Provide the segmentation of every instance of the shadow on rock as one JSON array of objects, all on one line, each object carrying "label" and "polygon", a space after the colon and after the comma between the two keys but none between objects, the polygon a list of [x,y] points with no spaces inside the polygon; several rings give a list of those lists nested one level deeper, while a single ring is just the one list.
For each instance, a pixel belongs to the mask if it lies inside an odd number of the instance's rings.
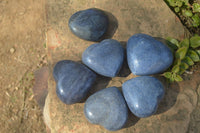
[{"label": "shadow on rock", "polygon": [[101,37],[100,41],[103,41],[101,40],[112,38],[112,37],[115,33],[118,27],[118,21],[116,17],[111,13],[106,11],[103,11],[107,16],[109,20],[109,23],[108,28],[105,34]]},{"label": "shadow on rock", "polygon": [[173,107],[176,102],[177,98],[178,93],[179,95],[180,88],[177,82],[176,82],[169,84],[166,79],[166,78],[159,76],[154,76],[162,82],[165,88],[165,93],[164,97],[159,104],[156,114],[160,114],[165,112],[171,108]]},{"label": "shadow on rock", "polygon": [[120,70],[120,71],[117,76],[118,77],[127,77],[131,72],[128,65],[127,59],[126,46],[126,42],[122,41],[120,41],[121,44],[125,50],[123,51],[125,51],[124,55],[125,53],[125,58],[121,69]]},{"label": "shadow on rock", "polygon": [[159,41],[168,46],[171,50],[173,52],[175,47],[172,43],[165,39],[160,37],[155,37],[153,38]]},{"label": "shadow on rock", "polygon": [[[120,41],[120,43],[125,50],[126,52],[126,48],[127,42],[123,41]],[[125,52],[125,54],[126,54],[126,53]]]},{"label": "shadow on rock", "polygon": [[[127,104],[126,103],[128,110],[128,119],[126,123],[123,128],[128,128],[135,125],[140,119],[141,118],[136,117],[130,110]],[[118,88],[122,95],[123,95],[122,89],[122,87],[118,87]],[[123,96],[123,97],[124,97],[125,96]]]},{"label": "shadow on rock", "polygon": [[106,77],[102,77],[104,76],[97,75],[96,81],[95,82],[92,87],[91,87],[89,91],[86,99],[85,100],[90,96],[96,92],[102,89],[106,88],[111,79],[112,78]]},{"label": "shadow on rock", "polygon": [[125,125],[124,124],[124,128],[128,128],[135,125],[135,124],[141,119],[137,117],[132,114],[130,110],[128,110],[128,119]]}]

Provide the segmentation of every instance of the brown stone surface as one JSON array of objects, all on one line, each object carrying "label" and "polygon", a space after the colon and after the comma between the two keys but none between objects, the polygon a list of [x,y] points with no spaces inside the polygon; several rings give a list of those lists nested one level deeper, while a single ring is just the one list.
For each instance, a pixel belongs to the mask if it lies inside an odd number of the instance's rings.
[{"label": "brown stone surface", "polygon": [[[110,30],[106,37],[111,37],[121,42],[125,46],[126,42],[130,36],[136,33],[145,33],[157,37],[163,37],[172,36],[179,39],[183,37],[185,33],[184,32],[183,27],[163,1],[159,0],[152,0],[146,1],[142,0],[138,1],[134,0],[69,0],[62,0],[58,1],[54,0],[47,0],[47,25],[48,27],[46,36],[47,40],[48,58],[51,72],[54,64],[58,61],[64,59],[68,59],[78,61],[80,61],[82,52],[90,45],[94,43],[94,42],[85,41],[80,39],[71,33],[68,27],[68,21],[71,15],[77,11],[89,8],[99,8],[107,12],[109,17],[112,22],[109,27]],[[140,119],[130,114],[129,118],[130,118],[125,128],[115,132],[122,133],[163,133],[161,132],[167,133],[171,132],[176,133],[183,133],[189,131],[193,131],[198,125],[193,121],[198,121],[195,111],[199,109],[197,104],[199,93],[197,93],[197,88],[200,81],[200,73],[195,73],[190,78],[187,74],[184,82],[176,83],[168,85],[162,77],[157,77],[165,84],[166,92],[165,97],[159,107],[157,114],[147,118]],[[98,125],[90,124],[86,119],[83,112],[84,103],[80,103],[72,105],[66,105],[60,101],[56,95],[55,88],[55,83],[51,74],[48,83],[49,92],[46,101],[44,109],[44,116],[46,124],[48,125],[52,133],[108,133],[109,131]],[[91,89],[90,94],[96,92],[97,90],[112,86],[116,86],[120,89],[123,82],[134,77],[130,72],[125,64],[118,77],[112,78],[98,77],[95,85]]]}]

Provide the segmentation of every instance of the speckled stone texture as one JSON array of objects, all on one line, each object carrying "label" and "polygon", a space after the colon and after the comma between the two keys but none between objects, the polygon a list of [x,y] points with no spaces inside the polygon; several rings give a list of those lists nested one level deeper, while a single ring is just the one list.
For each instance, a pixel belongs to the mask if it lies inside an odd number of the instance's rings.
[{"label": "speckled stone texture", "polygon": [[[122,0],[59,0],[61,1],[53,0],[47,0],[47,48],[50,71],[52,74],[52,68],[55,63],[60,60],[65,59],[80,61],[83,51],[89,46],[95,43],[80,39],[73,34],[68,27],[68,22],[71,15],[78,11],[95,7],[110,13],[115,16],[118,22],[118,26],[112,39],[118,40],[120,42],[125,46],[126,42],[133,34],[140,33],[148,34],[154,37],[164,37],[171,36],[181,40],[184,34],[184,28],[167,6],[162,0]],[[123,129],[115,132],[117,133],[167,133],[171,132],[178,133],[183,133],[196,131],[197,133],[199,117],[194,113],[199,111],[195,108],[199,107],[197,103],[199,97],[197,91],[198,84],[200,83],[200,77],[199,73],[191,75],[187,75],[184,82],[176,83],[169,85],[161,77],[157,78],[162,81],[165,87],[165,95],[158,108],[156,114],[146,118],[137,118],[130,114],[129,113],[128,122]],[[56,94],[56,85],[52,75],[50,75],[48,83],[49,91],[45,104],[44,111],[44,118],[45,122],[49,127],[52,133],[110,133],[110,132],[101,126],[92,124],[88,122],[84,115],[84,103],[79,103],[72,105],[65,105],[59,100]],[[98,78],[91,90],[89,96],[99,90],[113,86],[120,88],[125,81],[135,77],[134,75],[129,73],[126,77],[117,77],[110,79],[105,77]],[[191,123],[193,119],[198,123]]]},{"label": "speckled stone texture", "polygon": [[93,70],[97,73],[104,76],[109,77],[115,77],[118,73],[124,61],[124,49],[118,41],[111,39],[106,39],[100,42],[101,43],[94,44],[90,46],[83,52],[82,59],[83,63]]},{"label": "speckled stone texture", "polygon": [[54,78],[57,83],[56,88],[56,93],[59,99],[66,104],[72,104],[80,102],[85,99],[89,90],[93,84],[96,78],[96,74],[84,65],[80,63],[69,60],[62,60],[58,62],[57,63],[54,68],[53,72]]},{"label": "speckled stone texture", "polygon": [[87,119],[90,123],[97,124],[101,125],[108,130],[115,131],[121,129],[125,124],[128,118],[128,108],[124,99],[124,98],[118,88],[114,87],[110,87],[101,90],[90,96],[85,103],[84,108],[84,113]]},{"label": "speckled stone texture", "polygon": [[173,62],[173,54],[169,47],[163,43],[159,41],[148,35],[144,34],[136,34],[132,36],[131,36],[128,41],[127,44],[127,58],[129,67],[134,75],[148,75],[157,74],[162,72],[169,68]]},{"label": "speckled stone texture", "polygon": [[127,104],[132,113],[138,117],[148,117],[152,115],[157,112],[158,105],[164,96],[164,87],[162,83],[157,79],[153,77],[147,76],[140,76],[142,77],[137,77],[129,80],[123,83],[122,87],[123,93],[124,96]]},{"label": "speckled stone texture", "polygon": [[91,41],[99,41],[101,38],[106,32],[108,28],[109,21],[108,18],[103,11],[102,11],[98,9],[92,8],[90,9],[79,11],[75,13],[70,17],[69,22],[69,27],[74,34],[80,38]]}]

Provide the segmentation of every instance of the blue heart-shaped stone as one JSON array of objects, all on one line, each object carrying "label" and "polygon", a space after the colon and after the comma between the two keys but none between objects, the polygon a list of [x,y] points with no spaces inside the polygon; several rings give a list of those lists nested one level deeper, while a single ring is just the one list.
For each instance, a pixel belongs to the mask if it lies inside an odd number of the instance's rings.
[{"label": "blue heart-shaped stone", "polygon": [[68,60],[61,60],[63,61],[59,61],[55,66],[53,71],[54,79],[56,80],[57,84],[56,93],[60,100],[66,104],[73,104],[81,101],[86,97],[89,90],[91,86],[94,82],[96,78],[96,74],[89,69],[85,66],[83,64]]},{"label": "blue heart-shaped stone", "polygon": [[89,97],[86,102],[84,108],[84,112],[87,119],[90,123],[102,125],[105,128],[112,131],[118,130],[122,128],[126,122],[127,121],[128,113],[128,109],[126,104],[124,98],[119,90],[115,87],[111,87],[99,91]]},{"label": "blue heart-shaped stone", "polygon": [[124,57],[124,50],[120,43],[118,41],[111,39],[106,39],[104,40],[98,44],[94,44],[88,47],[84,52],[82,56],[82,59],[83,63],[96,72],[101,75],[109,77],[113,77],[116,76],[120,69],[123,63]]},{"label": "blue heart-shaped stone", "polygon": [[80,38],[91,41],[99,41],[101,38],[106,32],[108,28],[109,21],[107,16],[105,15],[103,11],[96,9],[92,8],[94,9],[90,9],[79,11],[74,14],[70,17],[68,25],[69,25],[70,29],[74,34]]},{"label": "blue heart-shaped stone", "polygon": [[164,88],[162,83],[157,79],[153,77],[145,76],[140,76],[142,77],[137,77],[129,80],[124,83],[123,82],[122,88],[124,96],[129,108],[133,114],[139,117],[147,117],[154,114],[156,111],[159,103],[163,97],[164,95]]},{"label": "blue heart-shaped stone", "polygon": [[142,34],[135,34],[137,35],[133,35],[128,41],[127,46],[127,58],[129,67],[134,75],[147,75],[156,74],[160,73],[164,71],[171,66],[171,65],[173,61],[173,55],[171,51],[166,45],[161,42],[156,40],[152,37],[148,35]]}]

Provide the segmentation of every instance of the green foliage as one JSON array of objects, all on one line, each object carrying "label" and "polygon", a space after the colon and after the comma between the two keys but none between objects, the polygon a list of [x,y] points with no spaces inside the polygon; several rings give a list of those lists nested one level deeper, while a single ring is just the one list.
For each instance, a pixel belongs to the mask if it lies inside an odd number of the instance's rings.
[{"label": "green foliage", "polygon": [[183,80],[181,76],[179,74],[171,72],[165,72],[164,75],[168,80],[169,78],[170,83],[171,82],[177,81],[178,82]]},{"label": "green foliage", "polygon": [[183,74],[186,70],[182,68],[181,67],[179,73],[178,71],[179,76]]},{"label": "green foliage", "polygon": [[195,36],[190,38],[190,43],[192,48],[196,48],[200,46],[200,36]]},{"label": "green foliage", "polygon": [[174,9],[177,14],[180,10],[180,8],[179,7],[175,7]]},{"label": "green foliage", "polygon": [[180,42],[177,40],[170,37],[166,38],[169,43],[166,44],[173,50],[175,57],[173,64],[174,65],[163,74],[170,82],[178,81],[176,82],[181,81],[183,80],[181,76],[189,67],[194,65],[194,62],[199,62],[200,60],[200,36],[196,35],[194,35],[194,36],[188,39],[188,38],[185,39]]},{"label": "green foliage", "polygon": [[174,80],[178,82],[183,80],[181,76],[177,74],[178,75],[175,75],[174,79],[176,79]]},{"label": "green foliage", "polygon": [[165,71],[164,76],[169,79],[172,77],[172,73],[170,72],[166,72]]},{"label": "green foliage", "polygon": [[200,50],[195,50],[198,55],[200,56]]},{"label": "green foliage", "polygon": [[198,62],[199,60],[199,55],[193,50],[188,50],[187,56],[188,55],[194,62]]},{"label": "green foliage", "polygon": [[167,40],[171,43],[167,45],[170,45],[170,49],[171,48],[175,50],[179,48],[180,47],[179,44],[178,40],[175,39],[170,37],[167,37],[166,40]]},{"label": "green foliage", "polygon": [[187,17],[192,17],[193,15],[192,11],[188,10],[182,10],[183,15]]},{"label": "green foliage", "polygon": [[193,5],[193,11],[196,12],[200,12],[200,5],[197,3],[193,3],[192,7]]},{"label": "green foliage", "polygon": [[178,64],[176,65],[172,68],[172,72],[174,73],[178,73],[180,69],[179,65]]},{"label": "green foliage", "polygon": [[189,65],[187,63],[183,62],[180,64],[180,68],[185,69],[185,70],[189,68]]},{"label": "green foliage", "polygon": [[193,27],[199,27],[200,25],[200,18],[198,14],[196,14],[192,16],[192,20],[194,21],[192,21]]},{"label": "green foliage", "polygon": [[184,59],[185,56],[187,52],[188,48],[184,46],[180,48],[176,51],[175,56],[177,57],[175,58],[182,59],[180,60]]},{"label": "green foliage", "polygon": [[183,47],[189,48],[190,43],[188,38],[184,39],[184,40],[180,42],[180,46]]},{"label": "green foliage", "polygon": [[196,1],[190,2],[188,1],[190,0],[165,0],[165,1],[168,5],[169,6],[174,10],[179,17],[183,16],[184,17],[183,20],[187,22],[184,22],[190,27],[196,27],[200,28],[200,3],[199,5]]},{"label": "green foliage", "polygon": [[186,56],[183,60],[183,62],[187,63],[190,67],[191,66],[195,64],[194,63],[192,59],[190,57]]}]

